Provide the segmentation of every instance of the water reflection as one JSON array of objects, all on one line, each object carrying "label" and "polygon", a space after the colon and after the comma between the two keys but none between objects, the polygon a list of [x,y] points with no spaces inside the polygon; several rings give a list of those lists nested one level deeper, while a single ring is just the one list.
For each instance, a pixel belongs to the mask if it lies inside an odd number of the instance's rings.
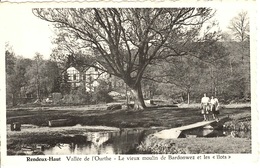
[{"label": "water reflection", "polygon": [[[48,146],[44,148],[40,148],[43,154],[50,155],[85,155],[92,154],[90,155],[101,154],[136,154],[135,149],[148,134],[152,133],[157,130],[142,131],[144,130],[132,129],[134,130],[129,130],[110,132],[89,132],[82,136],[80,141],[77,141],[77,136],[73,137],[76,138],[72,140],[73,143],[59,143],[52,147]],[[234,133],[237,137],[244,138],[251,138],[251,132],[246,132],[242,131],[238,132],[208,129],[195,129],[191,130],[186,130],[181,133],[180,138],[208,137],[213,137],[232,136]]]},{"label": "water reflection", "polygon": [[144,131],[140,130],[126,130],[128,131],[110,132],[89,132],[85,135],[86,137],[85,142],[83,143],[76,144],[72,143],[68,144],[58,144],[55,146],[50,148],[43,151],[44,154],[49,155],[60,155],[73,154],[77,155],[86,154],[126,154],[134,152],[134,151],[136,147],[141,141],[143,137],[144,133]]}]

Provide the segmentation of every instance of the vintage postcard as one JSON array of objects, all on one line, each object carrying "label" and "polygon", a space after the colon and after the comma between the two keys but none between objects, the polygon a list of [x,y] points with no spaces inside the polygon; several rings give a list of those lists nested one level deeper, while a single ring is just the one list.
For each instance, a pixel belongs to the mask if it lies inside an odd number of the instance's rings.
[{"label": "vintage postcard", "polygon": [[114,1],[104,2],[91,1],[87,2],[68,2],[16,3],[4,2],[0,3],[1,39],[1,47],[2,59],[0,68],[1,78],[0,90],[1,100],[1,167],[58,167],[62,166],[101,167],[163,166],[208,166],[212,167],[227,166],[244,166],[259,167],[259,118],[257,93],[259,98],[257,83],[257,19],[256,1],[171,1],[140,1],[118,2]]}]

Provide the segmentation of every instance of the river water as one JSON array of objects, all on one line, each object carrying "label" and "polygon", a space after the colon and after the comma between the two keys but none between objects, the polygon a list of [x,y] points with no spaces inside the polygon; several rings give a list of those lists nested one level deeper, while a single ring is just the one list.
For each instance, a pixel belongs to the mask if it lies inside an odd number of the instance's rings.
[{"label": "river water", "polygon": [[85,142],[83,143],[71,143],[63,144],[65,143],[57,144],[56,146],[43,150],[43,153],[47,155],[62,155],[73,154],[78,155],[85,154],[83,155],[90,154],[132,154],[134,153],[136,148],[143,138],[146,131],[134,129],[132,130],[119,131],[109,132],[90,132],[85,135]]},{"label": "river water", "polygon": [[[84,130],[82,134],[69,134],[64,136],[70,136],[70,140],[65,143],[56,139],[54,144],[28,144],[21,148],[21,152],[28,155],[38,154],[53,155],[88,155],[111,154],[136,154],[136,148],[144,139],[149,134],[157,132],[162,129],[151,129],[147,130],[141,129],[112,129],[104,130],[107,128],[102,127],[103,130],[89,131],[93,127],[89,126],[79,126],[75,127],[66,127],[66,130],[80,129]],[[251,131],[246,132],[242,131],[238,132],[210,129],[204,129],[195,129],[191,130],[183,131],[179,137],[180,138],[214,137],[232,136],[236,137],[245,138],[251,138]],[[28,128],[23,128],[21,132],[46,131],[45,128],[35,128],[30,127]],[[61,128],[53,128],[48,130],[54,131],[61,130]]]},{"label": "river water", "polygon": [[[43,150],[43,153],[47,155],[66,155],[70,154],[71,155],[76,154],[74,155],[103,154],[134,154],[136,148],[141,142],[145,136],[151,133],[151,131],[148,132],[143,130],[137,130],[133,130],[110,132],[90,132],[85,136],[86,138],[84,143],[68,143],[66,144],[62,143],[50,148]],[[217,130],[207,129],[196,129],[194,130],[187,131],[182,134],[180,138],[201,137],[216,137],[229,136],[233,133],[230,131]],[[235,133],[237,137],[248,138],[251,136],[251,132],[244,132],[240,131]]]}]

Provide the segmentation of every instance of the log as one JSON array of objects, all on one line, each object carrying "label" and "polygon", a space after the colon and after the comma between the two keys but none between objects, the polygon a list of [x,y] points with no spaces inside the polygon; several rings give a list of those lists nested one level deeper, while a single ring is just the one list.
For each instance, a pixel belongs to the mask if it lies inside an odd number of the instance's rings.
[{"label": "log", "polygon": [[122,105],[120,104],[113,104],[115,105],[111,105],[107,107],[107,110],[115,110],[122,109]]},{"label": "log", "polygon": [[64,126],[68,126],[68,120],[66,119],[58,119],[56,120],[50,120],[48,123],[49,127],[55,127]]}]

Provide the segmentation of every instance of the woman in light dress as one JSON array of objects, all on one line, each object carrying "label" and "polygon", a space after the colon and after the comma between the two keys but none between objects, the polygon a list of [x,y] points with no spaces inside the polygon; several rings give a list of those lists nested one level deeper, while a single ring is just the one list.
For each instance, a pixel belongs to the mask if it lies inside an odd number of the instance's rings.
[{"label": "woman in light dress", "polygon": [[210,108],[212,113],[213,119],[217,120],[218,122],[219,120],[218,116],[219,114],[219,102],[217,98],[215,97],[214,99],[214,96],[212,96],[210,102]]}]

